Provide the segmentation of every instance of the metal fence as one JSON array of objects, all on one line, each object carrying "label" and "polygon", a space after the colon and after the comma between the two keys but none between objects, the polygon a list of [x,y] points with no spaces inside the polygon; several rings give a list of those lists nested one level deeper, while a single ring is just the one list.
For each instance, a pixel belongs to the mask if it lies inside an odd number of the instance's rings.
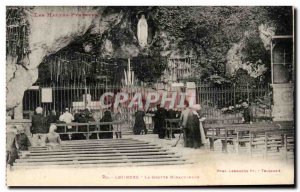
[{"label": "metal fence", "polygon": [[220,116],[241,116],[241,105],[245,102],[250,105],[252,112],[254,116],[260,116],[271,117],[272,93],[269,85],[254,85],[246,84],[238,85],[234,84],[226,85],[213,86],[205,84],[197,84],[196,87],[197,98],[197,102],[201,104],[202,109],[203,113],[209,116],[215,117]]},{"label": "metal fence", "polygon": [[[63,112],[65,108],[70,108],[74,110],[84,109],[87,107],[93,110],[99,107],[97,102],[103,93],[107,92],[111,92],[115,93],[120,91],[120,86],[109,86],[101,84],[95,84],[97,85],[89,86],[80,85],[72,86],[45,86],[47,85],[40,86],[35,89],[30,89],[25,91],[23,99],[23,110],[25,114],[34,112],[35,108],[39,106],[43,108],[45,113],[49,113],[51,110],[55,110],[59,114]],[[52,89],[52,102],[42,102],[42,88],[48,88]]]},{"label": "metal fence", "polygon": [[[134,93],[138,92],[143,95],[150,90],[141,86],[133,86],[123,87],[120,85],[110,85],[97,84],[90,86],[81,85],[71,86],[35,86],[29,90],[25,91],[23,99],[23,111],[25,119],[31,119],[31,117],[34,113],[35,109],[39,106],[43,108],[44,114],[46,116],[50,114],[51,110],[55,110],[57,115],[61,115],[66,107],[70,109],[72,113],[89,108],[92,113],[95,120],[98,121],[102,118],[105,110],[101,108],[99,100],[102,95],[107,92],[111,92],[115,95],[119,92],[126,92],[129,98],[133,97]],[[137,110],[137,107],[129,108],[120,105],[117,109],[113,108],[109,108],[112,112],[113,118],[116,113],[120,113],[118,119],[124,121],[124,126],[129,128],[133,126],[134,120],[134,115]],[[42,92],[44,88],[50,88],[52,93],[52,102],[42,102]],[[115,97],[106,97],[105,104],[113,103]]]},{"label": "metal fence", "polygon": [[[205,84],[198,84],[196,87],[196,101],[201,104],[202,112],[208,116],[212,117],[227,116],[241,116],[241,110],[240,110],[242,103],[246,102],[251,105],[252,112],[254,116],[262,116],[271,117],[272,92],[269,85],[251,85],[247,84],[238,86],[234,84],[230,85],[217,86],[213,86]],[[23,102],[23,109],[25,114],[25,118],[30,118],[37,106],[43,107],[44,111],[47,113],[54,109],[59,114],[63,112],[65,108],[71,108],[73,111],[88,108],[94,112],[99,114],[100,119],[102,113],[99,106],[99,99],[104,92],[111,92],[116,93],[122,91],[122,85],[108,85],[98,84],[90,86],[79,85],[73,86],[40,86],[39,88],[27,90],[24,95]],[[52,102],[42,102],[41,97],[42,88],[47,88],[47,87],[52,89]],[[130,121],[136,109],[132,109],[122,108],[124,116],[124,120]],[[149,89],[139,86],[130,87],[131,90],[124,90],[128,93],[134,94],[135,92],[146,93]],[[109,100],[106,102],[113,102]],[[107,98],[114,99],[109,97]]]}]

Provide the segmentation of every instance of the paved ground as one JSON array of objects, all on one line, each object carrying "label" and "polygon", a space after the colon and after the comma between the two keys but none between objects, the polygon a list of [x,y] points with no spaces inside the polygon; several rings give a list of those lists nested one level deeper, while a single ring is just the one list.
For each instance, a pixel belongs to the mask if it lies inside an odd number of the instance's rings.
[{"label": "paved ground", "polygon": [[287,163],[283,161],[273,160],[266,160],[259,158],[251,158],[241,155],[238,156],[231,153],[225,154],[219,151],[210,151],[207,144],[203,147],[199,149],[184,148],[182,139],[176,147],[172,147],[177,140],[158,139],[157,135],[151,134],[146,135],[124,135],[124,138],[133,138],[154,143],[181,155],[189,162],[184,165],[180,165],[137,167],[90,168],[45,169],[16,170],[7,172],[7,183],[10,185],[74,185],[78,186],[87,185],[91,185],[95,186],[102,185],[116,186],[145,185],[149,186],[158,185],[226,185],[237,184],[241,185],[250,184],[290,184],[294,182],[294,170],[293,163]]}]

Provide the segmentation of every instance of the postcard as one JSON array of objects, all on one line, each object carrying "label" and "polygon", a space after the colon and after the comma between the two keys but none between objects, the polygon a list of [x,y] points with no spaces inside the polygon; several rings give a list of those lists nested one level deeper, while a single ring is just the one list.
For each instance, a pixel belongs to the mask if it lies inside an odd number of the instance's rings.
[{"label": "postcard", "polygon": [[111,187],[124,186],[271,186],[278,185],[295,186],[295,48],[294,7],[289,6],[65,6],[6,6],[6,186],[107,186]]}]

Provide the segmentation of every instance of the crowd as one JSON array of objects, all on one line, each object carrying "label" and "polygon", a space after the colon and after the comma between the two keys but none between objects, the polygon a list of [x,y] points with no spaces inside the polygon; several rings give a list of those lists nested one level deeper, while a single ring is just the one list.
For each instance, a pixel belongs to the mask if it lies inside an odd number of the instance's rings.
[{"label": "crowd", "polygon": [[[78,122],[76,123],[103,122],[111,122],[122,119],[122,113],[119,109],[114,115],[108,110],[104,111],[102,115],[95,120],[95,113],[93,114],[89,109],[79,110],[75,110],[72,115],[67,107],[61,115],[57,115],[56,111],[52,110],[47,117],[45,116],[41,107],[37,107],[35,113],[32,117],[32,124],[30,128],[31,136],[28,137],[25,133],[25,128],[21,125],[7,126],[7,144],[6,146],[7,156],[6,160],[8,165],[12,165],[15,160],[19,157],[19,152],[28,150],[30,146],[46,146],[48,150],[61,150],[61,140],[68,140],[72,139],[77,140],[90,138],[91,139],[113,138],[113,126],[108,124],[99,126],[97,125],[90,125],[89,128],[90,131],[88,135],[86,125],[78,125],[78,130],[75,134],[75,127],[67,124],[67,133],[63,134],[59,134],[58,128],[55,124]],[[153,133],[158,135],[158,139],[171,138],[169,137],[175,138],[174,131],[172,131],[172,136],[167,127],[167,119],[176,119],[179,121],[173,121],[171,126],[176,129],[179,134],[183,133],[184,143],[184,147],[197,148],[201,147],[205,141],[205,132],[202,126],[202,123],[205,118],[201,118],[200,111],[200,105],[189,106],[185,103],[185,108],[167,110],[159,105],[146,111],[139,109],[141,110],[136,111],[134,117],[133,134],[138,135],[148,133],[147,125],[154,124]],[[244,110],[243,111],[244,123],[252,123],[253,116],[248,103],[244,102],[243,105]],[[93,133],[94,130],[104,131]]]},{"label": "crowd", "polygon": [[[179,124],[173,124],[172,127],[182,127],[185,140],[185,146],[192,146],[196,148],[200,147],[201,143],[195,143],[200,141],[199,120],[199,112],[200,108],[197,104],[193,107],[189,107],[186,105],[185,109],[170,109],[168,110],[157,105],[155,109],[151,108],[149,111],[137,110],[134,116],[133,134],[137,135],[142,134],[147,134],[148,130],[146,124],[151,123],[147,121],[153,121],[154,125],[153,133],[158,135],[159,139],[168,138],[176,138],[173,131],[171,136],[170,133],[166,126],[166,119],[180,119]],[[53,109],[48,116],[43,116],[43,110],[40,106],[36,110],[36,114],[32,116],[32,127],[31,125],[32,141],[34,146],[43,145],[45,141],[46,134],[50,132],[49,129],[50,125],[54,123],[66,123],[68,124],[73,122],[82,123],[96,122],[92,112],[88,109],[82,110],[75,110],[72,115],[67,107],[59,117]],[[112,125],[101,125],[100,127],[96,125],[91,125],[89,128],[89,134],[83,132],[87,132],[87,126],[83,125],[78,125],[78,133],[60,134],[60,140],[67,140],[72,139],[76,140],[89,138],[92,139],[113,138],[113,132],[90,133],[95,130],[106,131],[112,131],[113,129]],[[110,111],[106,110],[98,121],[101,122],[112,122],[113,118]],[[67,125],[67,132],[75,132],[75,126]],[[115,113],[114,119],[118,119],[119,113]],[[146,115],[152,114],[151,118],[145,118]]]},{"label": "crowd", "polygon": [[[60,148],[60,143],[61,141],[58,133],[55,132],[57,128],[55,124],[51,124],[50,128],[49,129],[49,133],[45,134],[39,134],[41,133],[33,134],[32,141],[30,141],[30,140],[26,134],[25,131],[24,127],[21,125],[16,125],[8,126],[7,130],[6,147],[6,155],[7,153],[6,161],[8,165],[12,165],[14,163],[15,159],[19,158],[19,155],[21,151],[27,151],[32,144],[33,143],[37,141],[37,140],[41,140],[44,139],[44,143],[48,150],[59,150]],[[41,136],[39,139],[38,138],[37,134]]]},{"label": "crowd", "polygon": [[[50,124],[59,124],[64,123],[68,124],[73,123],[87,123],[96,121],[94,117],[92,112],[88,109],[80,110],[75,110],[72,115],[67,107],[59,117],[53,109],[48,116],[43,116],[43,110],[40,106],[36,110],[36,114],[32,116],[32,122],[31,131],[33,138],[33,145],[41,145],[45,140],[46,133],[50,132],[49,131]],[[112,132],[92,133],[86,134],[87,130],[87,126],[83,125],[78,125],[78,133],[60,134],[60,140],[68,140],[72,139],[75,140],[86,139],[87,137],[91,139],[113,138]],[[104,131],[109,131],[113,130],[113,125],[102,125],[100,126],[96,125],[92,125],[88,127],[90,132],[97,130]],[[97,121],[101,122],[112,122],[112,116],[110,111],[106,110],[102,116],[103,117]],[[75,132],[75,126],[67,125],[67,132]],[[60,129],[64,127],[58,127],[58,132],[65,131]]]}]

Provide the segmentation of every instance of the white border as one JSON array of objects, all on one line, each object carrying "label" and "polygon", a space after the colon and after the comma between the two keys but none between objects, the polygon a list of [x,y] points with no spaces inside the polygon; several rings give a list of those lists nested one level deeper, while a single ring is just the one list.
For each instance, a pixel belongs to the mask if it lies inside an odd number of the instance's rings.
[{"label": "white border", "polygon": [[[1,112],[0,121],[0,127],[2,130],[0,134],[0,140],[1,144],[0,151],[1,156],[0,171],[0,187],[1,191],[16,190],[14,189],[8,189],[5,185],[5,112],[6,101],[5,94],[5,65],[6,67],[5,52],[5,6],[10,5],[66,5],[70,6],[77,5],[121,5],[125,6],[134,5],[166,5],[170,6],[175,5],[183,5],[212,6],[210,5],[217,6],[223,5],[232,6],[238,5],[241,6],[255,6],[259,5],[276,6],[282,6],[286,5],[291,6],[296,6],[297,10],[299,7],[295,0],[294,1],[274,0],[236,0],[232,1],[216,0],[207,0],[203,1],[191,0],[187,1],[157,0],[122,0],[124,1],[116,0],[95,0],[91,1],[85,0],[74,0],[70,1],[62,0],[50,0],[46,1],[34,0],[28,0],[24,1],[20,0],[2,0],[0,3],[0,59],[0,88],[1,86],[0,99]],[[66,191],[67,189],[46,189],[52,191]],[[35,189],[22,189],[28,191],[38,191]],[[166,189],[168,190],[159,189],[164,191],[172,191],[175,189]],[[297,74],[299,74],[300,67],[298,65],[297,70]],[[299,186],[299,173],[297,170],[298,175],[297,182]],[[299,26],[299,19],[297,19],[297,24],[295,25]],[[79,189],[78,191],[84,191],[87,189]],[[263,190],[261,189],[251,189],[257,191]],[[297,154],[299,154],[299,150],[297,145]],[[206,189],[193,189],[196,190],[208,190]],[[299,55],[299,49],[297,49],[297,55]],[[299,139],[299,129],[297,137]],[[106,189],[96,189],[99,190],[108,190]],[[297,108],[300,102],[298,101]],[[212,189],[214,190],[209,191],[216,191],[216,189]],[[131,191],[133,189],[126,189]],[[156,191],[157,189],[150,189]],[[68,189],[70,190],[76,190],[74,189]],[[138,188],[133,190],[139,190]],[[299,89],[298,83],[297,88]],[[233,190],[231,189],[225,189],[228,190]],[[296,36],[299,34],[297,32]],[[274,189],[267,189],[270,190]]]}]

